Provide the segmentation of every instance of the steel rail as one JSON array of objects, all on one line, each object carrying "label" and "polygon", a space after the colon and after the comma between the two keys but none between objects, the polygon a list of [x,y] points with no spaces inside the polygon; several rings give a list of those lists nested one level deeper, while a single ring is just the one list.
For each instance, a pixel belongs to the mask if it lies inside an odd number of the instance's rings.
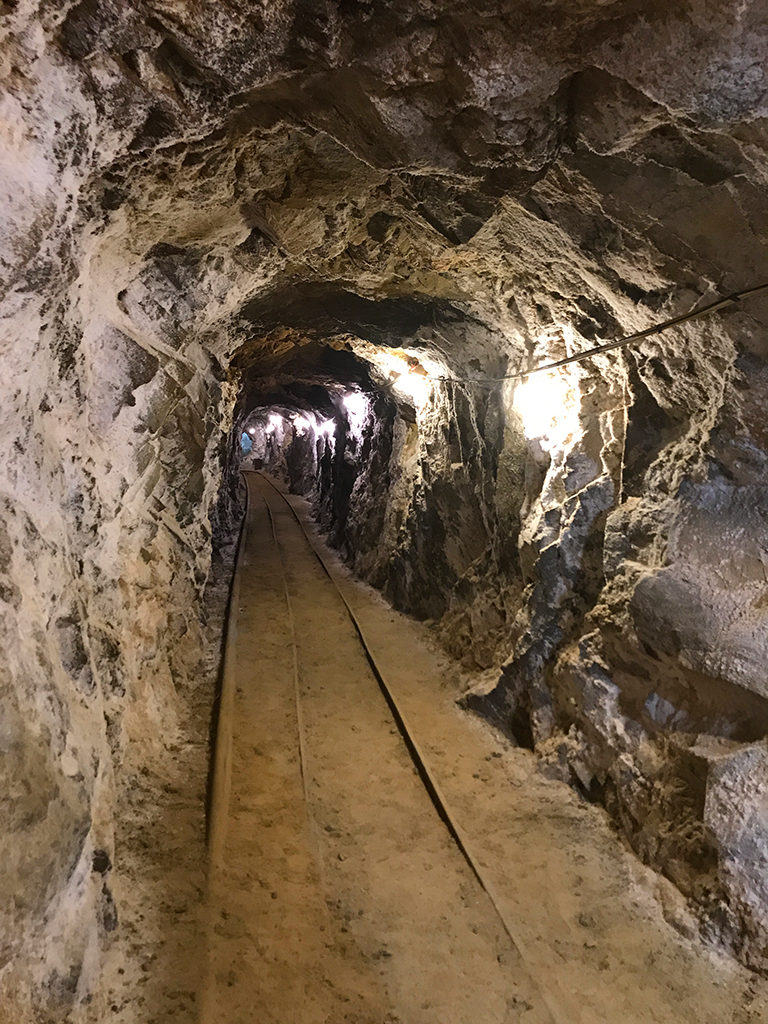
[{"label": "steel rail", "polygon": [[310,799],[308,786],[305,732],[300,694],[300,679],[297,636],[293,608],[288,585],[286,567],[283,551],[277,535],[276,523],[271,509],[263,493],[261,496],[265,506],[270,523],[272,534],[280,565],[291,639],[293,670],[294,694],[299,752],[299,766],[307,814],[310,814]]},{"label": "steel rail", "polygon": [[248,533],[248,513],[246,509],[239,532],[233,572],[225,614],[225,631],[220,682],[214,701],[212,729],[213,739],[213,751],[206,795],[206,836],[208,851],[208,872],[210,876],[219,863],[226,836],[227,814],[223,809],[228,807],[231,789],[232,749],[232,719],[236,686],[235,681],[235,654],[240,587]]},{"label": "steel rail", "polygon": [[206,795],[206,832],[207,862],[205,866],[205,901],[203,911],[203,924],[205,940],[202,986],[199,991],[201,1024],[206,1024],[213,1016],[215,993],[212,937],[214,933],[212,890],[218,876],[223,870],[231,794],[233,739],[232,721],[236,688],[235,673],[238,611],[240,600],[240,589],[248,535],[248,510],[241,521],[225,617],[225,630],[219,687],[214,702],[211,730],[213,745]]}]

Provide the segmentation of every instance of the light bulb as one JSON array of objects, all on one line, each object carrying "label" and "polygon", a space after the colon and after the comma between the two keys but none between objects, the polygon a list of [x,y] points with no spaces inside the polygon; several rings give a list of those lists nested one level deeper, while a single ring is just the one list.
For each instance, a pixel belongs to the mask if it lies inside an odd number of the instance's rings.
[{"label": "light bulb", "polygon": [[425,374],[416,372],[412,369],[399,375],[394,382],[395,389],[410,398],[419,410],[428,403],[431,390],[431,384]]},{"label": "light bulb", "polygon": [[572,385],[567,376],[557,372],[533,373],[517,386],[514,393],[513,404],[522,421],[524,433],[529,439],[538,438],[546,438],[552,441],[563,442],[576,424],[573,417],[578,415]]},{"label": "light bulb", "polygon": [[360,392],[350,392],[345,395],[343,399],[344,406],[348,413],[355,417],[363,416],[367,412],[368,402],[364,395]]}]

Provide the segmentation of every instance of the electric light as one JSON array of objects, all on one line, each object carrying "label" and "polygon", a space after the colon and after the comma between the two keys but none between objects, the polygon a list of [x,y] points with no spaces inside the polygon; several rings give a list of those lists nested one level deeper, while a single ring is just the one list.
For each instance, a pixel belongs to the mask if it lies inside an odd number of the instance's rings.
[{"label": "electric light", "polygon": [[411,368],[406,372],[396,377],[393,382],[395,389],[410,398],[419,409],[427,404],[431,391],[431,385],[426,375],[420,374]]},{"label": "electric light", "polygon": [[269,415],[268,420],[268,424],[266,430],[266,434],[274,434],[278,427],[282,427],[283,421],[283,416],[274,413]]},{"label": "electric light", "polygon": [[254,427],[250,427],[247,431],[251,436],[255,435],[255,429]]},{"label": "electric light", "polygon": [[361,392],[349,392],[344,396],[343,401],[344,406],[348,413],[355,417],[360,417],[366,413],[368,405],[367,400]]},{"label": "electric light", "polygon": [[563,372],[532,373],[515,388],[513,406],[521,418],[524,432],[529,439],[545,439],[550,445],[563,442],[578,425],[578,404],[574,382]]},{"label": "electric light", "polygon": [[343,398],[343,404],[347,414],[351,430],[354,435],[361,436],[365,422],[369,407],[368,401],[365,395],[361,392],[349,392]]}]

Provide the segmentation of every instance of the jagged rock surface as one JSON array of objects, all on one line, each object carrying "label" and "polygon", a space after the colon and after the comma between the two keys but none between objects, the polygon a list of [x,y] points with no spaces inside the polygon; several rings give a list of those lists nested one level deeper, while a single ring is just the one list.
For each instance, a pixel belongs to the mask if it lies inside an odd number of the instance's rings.
[{"label": "jagged rock surface", "polygon": [[[238,391],[277,377],[310,380],[300,358],[309,344],[350,345],[364,363],[368,346],[404,345],[437,356],[452,375],[493,377],[685,311],[695,300],[766,279],[766,12],[760,2],[600,3],[360,3],[17,2],[0,7],[3,183],[0,242],[3,366],[0,582],[3,801],[0,1006],[8,1021],[102,1019],[104,951],[122,938],[121,911],[137,895],[120,880],[136,815],[175,779],[169,751],[181,742],[201,671],[200,605],[210,557],[211,517],[227,532],[232,507],[215,507],[224,469],[233,463]],[[343,525],[328,482],[323,515],[359,568],[404,607],[442,622],[453,651],[483,667],[505,662],[501,683],[479,703],[543,752],[547,765],[606,802],[642,855],[708,908],[706,919],[753,966],[766,967],[764,782],[768,613],[766,607],[766,299],[576,369],[557,446],[525,440],[509,386],[441,385],[422,414],[386,407],[366,443],[377,458],[347,474]]]}]

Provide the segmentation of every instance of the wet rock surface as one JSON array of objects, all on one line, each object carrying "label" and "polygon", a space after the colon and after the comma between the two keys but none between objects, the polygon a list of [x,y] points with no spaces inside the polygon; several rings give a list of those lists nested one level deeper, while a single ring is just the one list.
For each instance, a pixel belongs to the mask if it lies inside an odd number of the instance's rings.
[{"label": "wet rock surface", "polygon": [[[615,3],[345,4],[48,3],[25,0],[0,6],[3,195],[0,222],[4,461],[0,470],[0,596],[3,802],[0,1005],[8,1020],[104,1019],[103,962],[140,914],[140,848],[150,860],[157,841],[145,831],[164,785],[176,785],[192,712],[213,698],[215,671],[202,638],[201,613],[213,532],[230,539],[237,520],[236,432],[257,406],[311,411],[336,420],[335,434],[293,460],[296,489],[313,492],[320,520],[349,561],[400,607],[437,622],[449,651],[500,680],[469,701],[542,754],[543,766],[604,803],[642,857],[698,901],[705,933],[730,945],[750,966],[766,969],[764,757],[766,730],[766,317],[766,298],[571,368],[545,423],[532,427],[515,407],[515,383],[479,384],[635,330],[766,278],[766,26],[762,4],[691,0],[681,5]],[[407,396],[377,358],[396,347],[437,375],[424,402]],[[369,394],[367,413],[354,425],[339,404],[349,388]]]}]

